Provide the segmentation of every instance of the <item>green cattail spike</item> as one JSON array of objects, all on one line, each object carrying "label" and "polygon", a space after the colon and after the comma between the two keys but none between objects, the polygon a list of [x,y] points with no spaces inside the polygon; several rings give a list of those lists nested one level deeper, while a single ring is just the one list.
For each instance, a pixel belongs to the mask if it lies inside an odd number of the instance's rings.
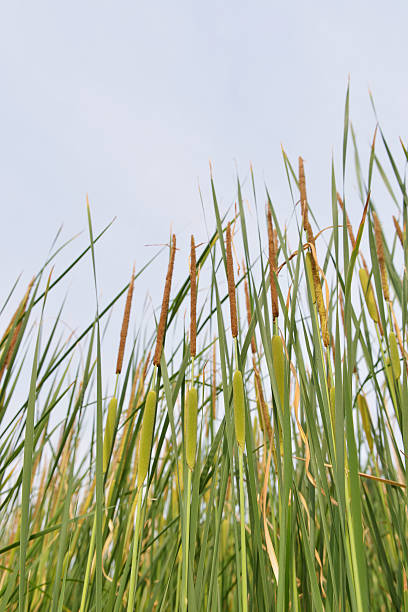
[{"label": "green cattail spike", "polygon": [[156,408],[156,393],[154,390],[150,390],[147,395],[144,411],[139,446],[139,452],[138,457],[139,461],[138,466],[137,483],[138,487],[141,487],[146,477],[148,470],[150,459],[154,423]]},{"label": "green cattail spike", "polygon": [[242,451],[245,449],[245,407],[244,392],[242,374],[240,370],[235,370],[233,377],[233,394],[234,416],[236,439]]},{"label": "green cattail spike", "polygon": [[369,313],[374,322],[379,323],[379,318],[377,306],[372,287],[369,281],[369,274],[367,270],[362,267],[359,272],[360,281],[363,292]]},{"label": "green cattail spike", "polygon": [[108,410],[106,422],[105,429],[103,444],[103,472],[106,473],[112,448],[112,444],[115,424],[116,420],[117,404],[117,397],[112,397],[108,405]]},{"label": "green cattail spike", "polygon": [[357,397],[357,403],[361,416],[363,427],[369,447],[371,452],[373,451],[373,440],[369,415],[369,411],[366,399],[364,395],[360,393]]},{"label": "green cattail spike", "polygon": [[280,401],[282,412],[284,408],[284,357],[282,340],[280,336],[274,335],[272,338],[272,361],[276,380],[277,384]]},{"label": "green cattail spike", "polygon": [[401,368],[398,349],[397,342],[395,334],[392,331],[389,336],[390,358],[391,366],[394,379],[399,379],[401,374]]},{"label": "green cattail spike", "polygon": [[184,422],[185,426],[186,461],[190,470],[194,470],[196,451],[197,421],[198,396],[196,387],[193,387],[188,390],[185,408],[185,418]]},{"label": "green cattail spike", "polygon": [[312,257],[311,253],[308,251],[306,254],[305,262],[306,264],[306,271],[308,282],[310,289],[313,303],[315,304],[316,302],[316,296],[314,286],[313,278],[312,265],[311,261]]}]

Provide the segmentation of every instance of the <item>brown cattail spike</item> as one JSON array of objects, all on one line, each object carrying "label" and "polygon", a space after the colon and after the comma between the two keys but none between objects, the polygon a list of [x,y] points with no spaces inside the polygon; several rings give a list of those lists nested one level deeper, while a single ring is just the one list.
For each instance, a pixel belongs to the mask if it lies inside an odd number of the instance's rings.
[{"label": "brown cattail spike", "polygon": [[303,160],[300,156],[298,160],[299,164],[299,182],[300,198],[302,219],[304,224],[304,228],[306,231],[306,226],[308,222],[308,210],[307,203],[306,188],[304,168]]},{"label": "brown cattail spike", "polygon": [[327,314],[323,299],[320,277],[316,255],[315,240],[313,233],[313,231],[308,219],[308,207],[306,193],[305,175],[304,170],[303,159],[299,156],[299,186],[302,209],[303,221],[304,228],[306,232],[309,244],[313,247],[312,252],[311,264],[313,281],[316,300],[321,326],[323,342],[326,347],[328,347],[330,343],[330,337],[327,324]]},{"label": "brown cattail spike", "polygon": [[[355,238],[349,218],[347,212],[345,212],[346,218],[346,223],[349,236],[353,249],[356,247],[356,242]],[[337,200],[342,211],[345,211],[344,206],[344,204],[338,192],[337,193]],[[361,260],[364,268],[368,271],[368,267],[362,253],[360,253]]]},{"label": "brown cattail spike", "polygon": [[6,331],[1,340],[0,344],[3,344],[14,325],[15,326],[9,347],[2,367],[0,371],[0,378],[2,377],[5,370],[10,365],[23,323],[23,316],[25,312],[30,293],[35,280],[35,276],[31,281],[23,298],[18,308],[14,314],[8,326]]},{"label": "brown cattail spike", "polygon": [[165,332],[168,311],[171,286],[173,272],[176,247],[176,238],[173,233],[172,240],[172,246],[170,252],[170,256],[166,278],[161,310],[157,334],[157,338],[155,351],[153,359],[153,363],[156,367],[159,365],[162,351]]},{"label": "brown cattail spike", "polygon": [[393,220],[396,231],[397,234],[401,244],[402,247],[403,245],[403,240],[404,242],[403,235],[400,225],[394,215],[393,217]]},{"label": "brown cattail spike", "polygon": [[233,264],[232,251],[232,245],[231,230],[230,223],[228,223],[226,234],[226,246],[227,268],[227,275],[229,299],[230,306],[231,328],[233,338],[237,337],[238,333],[236,300],[235,287]]},{"label": "brown cattail spike", "polygon": [[133,267],[132,275],[128,290],[124,313],[123,318],[121,331],[120,336],[120,341],[117,360],[116,370],[116,374],[120,374],[122,367],[125,347],[128,330],[130,315],[131,306],[133,294],[134,286],[135,268]]},{"label": "brown cattail spike", "polygon": [[[352,228],[347,212],[345,213],[346,217],[346,220],[347,228],[349,235],[350,241],[354,250],[356,244],[356,242]],[[337,191],[337,200],[339,204],[343,212],[344,210],[344,206],[343,202],[339,193]]]},{"label": "brown cattail spike", "polygon": [[191,291],[190,314],[190,352],[192,357],[195,357],[196,353],[196,315],[197,293],[196,266],[196,261],[195,246],[194,237],[192,234],[191,239],[190,268],[190,285]]},{"label": "brown cattail spike", "polygon": [[390,301],[388,282],[387,273],[385,264],[383,240],[381,226],[377,215],[374,211],[373,213],[374,229],[376,246],[380,269],[381,277],[381,282],[385,301]]},{"label": "brown cattail spike", "polygon": [[277,288],[277,261],[274,234],[273,230],[271,210],[268,205],[267,216],[268,235],[269,253],[270,281],[272,305],[273,320],[275,321],[279,314],[279,306]]}]

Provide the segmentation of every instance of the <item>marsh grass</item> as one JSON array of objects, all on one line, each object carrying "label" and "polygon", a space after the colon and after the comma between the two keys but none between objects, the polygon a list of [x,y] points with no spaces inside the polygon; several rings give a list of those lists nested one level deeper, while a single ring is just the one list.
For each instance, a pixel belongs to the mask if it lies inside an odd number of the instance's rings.
[{"label": "marsh grass", "polygon": [[[189,270],[186,244],[175,259],[176,244],[173,236],[166,279],[163,261],[163,308],[156,326],[139,329],[126,345],[126,330],[134,328],[130,303],[139,298],[138,283],[150,264],[133,271],[130,283],[105,305],[98,304],[97,250],[106,229],[95,235],[88,205],[89,244],[61,274],[51,273],[59,248],[19,298],[17,284],[4,304],[15,302],[15,314],[3,323],[0,356],[0,611],[149,610],[408,610],[407,488],[408,454],[407,310],[408,294],[407,194],[404,177],[408,156],[404,144],[402,168],[379,126],[372,144],[364,174],[355,134],[349,122],[349,95],[347,91],[340,179],[332,171],[331,218],[321,231],[306,192],[307,166],[300,157],[296,165],[282,152],[297,229],[290,241],[268,192],[265,218],[260,214],[253,170],[244,195],[252,200],[257,227],[254,233],[247,223],[242,186],[237,181],[236,210],[221,211],[212,174],[210,182],[216,226],[206,242],[197,246],[192,237]],[[50,294],[65,282],[78,263],[89,258],[97,303],[90,305],[90,323],[76,339],[59,339],[61,312],[50,331],[43,326]],[[113,386],[102,380],[102,362],[108,350],[104,337],[105,323],[112,310],[125,308]],[[389,238],[386,229],[389,202],[398,211],[391,221],[396,233]],[[174,266],[185,270],[185,281],[170,285]],[[349,181],[357,183],[358,197],[350,200],[346,188]],[[85,357],[75,369],[73,357],[80,347]],[[184,314],[190,311],[190,332],[186,331]],[[17,397],[22,388],[26,397],[19,406]]]}]

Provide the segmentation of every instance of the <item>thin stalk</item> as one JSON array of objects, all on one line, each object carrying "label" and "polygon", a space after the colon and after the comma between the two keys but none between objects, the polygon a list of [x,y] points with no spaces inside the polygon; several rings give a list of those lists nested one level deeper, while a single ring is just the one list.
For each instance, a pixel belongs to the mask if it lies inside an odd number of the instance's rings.
[{"label": "thin stalk", "polygon": [[184,553],[183,576],[182,583],[183,587],[182,600],[182,610],[187,612],[188,606],[188,572],[189,550],[189,542],[190,520],[190,512],[191,490],[191,483],[192,471],[188,468],[187,478],[188,478],[187,486],[186,499],[186,512],[185,531],[185,535],[184,539],[185,545]]},{"label": "thin stalk", "polygon": [[240,446],[238,447],[239,467],[239,477],[240,499],[240,510],[241,532],[241,558],[242,580],[242,608],[243,612],[247,612],[248,608],[247,595],[247,579],[246,556],[245,522],[244,488],[243,479],[243,452]]},{"label": "thin stalk", "polygon": [[137,565],[138,542],[138,538],[140,523],[141,506],[142,494],[142,485],[137,493],[136,517],[133,543],[132,560],[131,573],[129,589],[129,595],[127,608],[127,612],[130,612],[134,610],[134,603],[136,587]]}]

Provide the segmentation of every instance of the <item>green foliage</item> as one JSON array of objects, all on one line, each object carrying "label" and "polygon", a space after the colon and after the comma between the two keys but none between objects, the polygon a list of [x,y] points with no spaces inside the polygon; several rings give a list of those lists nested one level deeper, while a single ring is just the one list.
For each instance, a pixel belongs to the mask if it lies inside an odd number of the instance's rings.
[{"label": "green foliage", "polygon": [[[313,254],[303,231],[303,211],[298,210],[298,172],[284,152],[283,159],[298,221],[295,249],[267,192],[277,243],[279,316],[272,322],[266,222],[258,217],[255,175],[251,172],[252,195],[237,184],[237,214],[221,214],[213,178],[211,184],[216,226],[213,236],[196,250],[201,289],[197,301],[197,354],[192,365],[184,315],[189,309],[189,275],[171,294],[160,365],[154,369],[151,360],[156,335],[147,324],[127,346],[122,374],[102,382],[102,360],[109,348],[104,337],[105,322],[128,288],[97,309],[88,326],[74,339],[64,337],[60,311],[51,330],[44,325],[50,295],[87,256],[96,289],[98,244],[106,229],[94,237],[89,207],[89,246],[54,280],[49,271],[60,249],[56,250],[35,278],[22,300],[15,299],[17,283],[3,305],[15,302],[16,314],[3,324],[0,351],[0,612],[16,610],[194,610],[408,610],[408,534],[406,485],[408,470],[408,392],[407,365],[408,243],[387,239],[386,206],[401,207],[400,226],[406,226],[408,201],[404,177],[380,127],[377,139],[384,146],[385,161],[371,147],[366,178],[349,118],[349,94],[347,90],[341,165],[342,197],[338,196],[333,162],[331,181],[332,218],[321,233],[309,204],[308,213],[317,248]],[[234,342],[229,327],[224,234],[228,220],[233,228],[233,249],[246,271],[235,275],[239,334]],[[375,209],[383,224],[384,258],[390,286],[390,299],[384,299],[372,218]],[[349,206],[345,191],[351,166],[346,154],[353,146],[358,198]],[[326,316],[330,343],[323,343],[321,310]],[[261,429],[257,423],[258,414],[269,416],[271,427]],[[248,280],[249,312],[246,316],[243,277]],[[245,200],[252,197],[255,205],[248,216]],[[188,268],[178,252],[174,265]],[[136,287],[148,264],[135,274]],[[312,271],[312,254],[320,265]]]}]

